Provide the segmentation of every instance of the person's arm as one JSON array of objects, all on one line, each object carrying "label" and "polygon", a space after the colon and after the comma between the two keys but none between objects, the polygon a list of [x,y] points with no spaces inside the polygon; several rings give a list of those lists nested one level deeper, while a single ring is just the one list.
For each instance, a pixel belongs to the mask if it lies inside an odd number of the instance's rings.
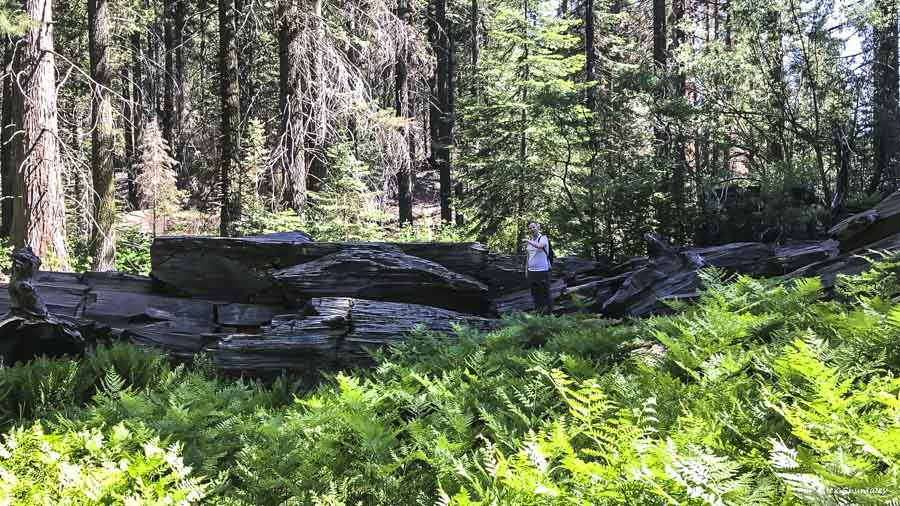
[{"label": "person's arm", "polygon": [[538,243],[534,246],[536,247],[543,250],[545,254],[549,255],[549,242],[546,235],[541,235],[541,236],[538,241]]}]

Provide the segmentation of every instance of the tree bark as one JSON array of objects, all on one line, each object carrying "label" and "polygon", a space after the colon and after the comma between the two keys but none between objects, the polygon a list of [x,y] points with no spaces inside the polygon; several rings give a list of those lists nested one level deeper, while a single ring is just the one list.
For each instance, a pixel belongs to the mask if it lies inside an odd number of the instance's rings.
[{"label": "tree bark", "polygon": [[[405,46],[399,54],[395,68],[395,113],[401,118],[403,131],[406,138],[409,151],[409,155],[398,170],[398,193],[399,221],[400,225],[413,224],[412,197],[412,176],[415,165],[415,144],[412,129],[412,115],[410,109],[411,104],[408,79],[408,66],[410,62],[409,47]],[[405,25],[408,21],[410,9],[407,0],[398,0],[397,16]]]},{"label": "tree bark", "polygon": [[175,119],[175,103],[174,99],[175,93],[175,66],[174,59],[177,43],[175,39],[175,5],[177,0],[164,0],[163,5],[164,13],[163,17],[164,45],[164,64],[163,105],[161,113],[161,120],[163,137],[176,153],[174,141]]},{"label": "tree bark", "polygon": [[[673,148],[675,159],[673,166],[671,185],[671,193],[675,207],[675,225],[676,237],[679,242],[685,240],[685,180],[688,167],[685,136],[682,125],[677,125],[678,131],[674,137]],[[685,0],[673,0],[672,7],[672,36],[671,55],[673,63],[676,67],[673,71],[674,97],[678,101],[686,97],[686,79],[675,57],[680,47],[686,40],[686,34],[680,26],[685,16]]]},{"label": "tree bark", "polygon": [[665,69],[667,62],[666,11],[666,0],[653,0],[653,54],[654,62],[659,69]]},{"label": "tree bark", "polygon": [[21,118],[22,142],[17,144],[15,193],[22,196],[15,200],[13,219],[13,240],[17,247],[30,246],[35,254],[48,261],[45,265],[64,270],[69,269],[69,260],[65,240],[65,213],[62,180],[62,164],[58,134],[57,105],[52,10],[52,0],[25,0],[23,9],[33,23],[24,36],[24,45],[17,55],[15,97],[15,116]]},{"label": "tree bark", "polygon": [[[323,132],[324,128],[321,123],[321,113],[316,108],[321,95],[330,92],[323,86],[323,80],[319,74],[323,68],[323,53],[318,46],[314,45],[306,50],[312,50],[312,55],[304,55],[306,59],[312,57],[313,63],[306,66],[305,71],[299,73],[301,94],[303,98],[301,107],[303,122],[306,126],[304,129],[303,148],[307,173],[307,186],[310,191],[319,191],[326,176],[325,157],[325,147],[323,143]],[[325,37],[322,12],[323,0],[306,0],[312,5],[304,6],[312,13],[305,15],[309,24],[304,28],[313,34],[312,40],[318,41]],[[295,59],[295,64],[301,61]]]},{"label": "tree bark", "polygon": [[473,73],[477,72],[480,53],[478,30],[479,11],[478,0],[471,0],[470,7],[470,20],[471,54],[471,62]]},{"label": "tree bark", "polygon": [[[253,112],[253,105],[256,98],[258,85],[254,69],[259,65],[255,62],[257,46],[259,42],[259,37],[252,13],[254,1],[236,0],[235,7],[242,20],[247,19],[246,23],[239,23],[237,36],[239,40],[244,40],[239,49],[240,83],[242,87],[240,96],[241,102],[240,114],[242,119],[242,125],[246,126]],[[242,25],[245,31],[241,30]]]},{"label": "tree bark", "polygon": [[9,237],[12,231],[13,201],[15,197],[13,191],[16,168],[14,162],[14,148],[11,141],[16,128],[12,115],[14,91],[13,87],[12,60],[18,40],[14,39],[8,39],[4,50],[3,65],[4,77],[3,81],[2,124],[0,124],[0,162],[0,184],[2,188],[1,194],[3,199],[0,205],[0,236]]},{"label": "tree bark", "polygon": [[109,97],[109,92],[112,81],[112,73],[108,61],[108,48],[110,41],[110,17],[108,0],[88,0],[90,57],[92,84],[92,104],[91,115],[93,127],[91,156],[92,160],[92,177],[94,193],[94,208],[91,247],[93,257],[91,270],[100,271],[115,270],[115,232],[116,210],[113,156],[114,152],[114,137],[112,111],[112,104]]},{"label": "tree bark", "polygon": [[896,2],[889,0],[876,0],[875,7],[881,19],[874,29],[875,38],[873,72],[873,122],[874,174],[868,189],[873,193],[883,187],[888,192],[897,189],[900,182],[900,103],[900,86],[898,72],[898,11]]},{"label": "tree bark", "polygon": [[768,62],[769,68],[770,106],[770,125],[771,131],[767,140],[768,159],[782,167],[785,163],[785,153],[783,141],[784,137],[784,121],[786,88],[783,64],[783,52],[779,22],[780,16],[777,11],[769,10],[767,14],[767,24],[770,30],[767,35],[768,40],[773,50],[774,54]]},{"label": "tree bark", "polygon": [[[160,120],[162,107],[161,109],[159,87],[159,77],[160,71],[156,65],[151,64],[145,69],[144,76],[143,88],[146,117],[148,121]],[[160,40],[162,36],[158,18],[150,24],[147,30],[146,55],[147,61],[154,62],[159,62]],[[145,9],[153,8],[153,3],[149,0],[144,0],[144,5]]]},{"label": "tree bark", "polygon": [[[654,100],[661,103],[668,95],[666,80],[667,76],[668,40],[666,29],[667,19],[666,0],[653,0],[653,58],[656,70],[661,81],[653,91]],[[668,161],[669,141],[666,130],[665,119],[663,112],[657,112],[654,116],[653,130],[654,140],[654,165],[657,173],[668,174],[670,165]],[[662,223],[668,222],[668,217],[663,215],[662,211],[657,211],[660,215],[658,220]]]},{"label": "tree bark", "polygon": [[[585,81],[592,82],[596,80],[596,72],[597,56],[595,42],[596,38],[595,29],[594,0],[586,0],[584,10],[584,40],[586,61],[585,72]],[[597,92],[597,86],[591,83],[587,90],[586,104],[589,110],[594,110]]]},{"label": "tree bark", "polygon": [[220,179],[222,204],[220,218],[220,236],[232,236],[234,224],[240,219],[241,208],[240,197],[240,188],[231,187],[241,178],[235,177],[240,169],[238,141],[239,113],[239,95],[237,50],[235,36],[235,15],[234,0],[219,0],[219,21],[220,43],[219,54],[221,121],[221,148]]},{"label": "tree bark", "polygon": [[441,221],[445,223],[452,223],[452,190],[450,148],[452,144],[453,117],[455,113],[453,109],[454,87],[452,68],[452,43],[450,35],[450,25],[447,16],[447,0],[434,0],[434,19],[435,27],[433,44],[437,62],[435,77],[435,87],[433,100],[436,104],[437,110],[432,109],[432,113],[438,113],[435,130],[432,139],[432,152],[435,164],[439,173],[440,191]]},{"label": "tree bark", "polygon": [[[514,221],[516,231],[515,246],[517,254],[523,254],[525,250],[523,240],[525,236],[524,227],[520,226],[524,222],[525,202],[526,177],[528,173],[528,138],[527,134],[528,110],[528,88],[525,84],[530,78],[529,47],[526,43],[521,61],[525,64],[521,78],[522,83],[520,87],[521,101],[519,144],[518,154],[519,158],[519,181],[516,187],[516,201]],[[529,23],[529,7],[528,0],[523,0],[523,23]]]},{"label": "tree bark", "polygon": [[278,4],[279,32],[278,36],[279,56],[279,88],[281,119],[281,132],[279,154],[283,191],[291,208],[303,218],[307,205],[307,170],[303,147],[303,127],[301,115],[301,98],[299,80],[298,63],[302,55],[299,20],[300,15],[298,6],[290,0],[280,0]]},{"label": "tree bark", "polygon": [[128,105],[128,132],[125,138],[130,142],[131,150],[126,152],[129,154],[127,162],[128,184],[128,201],[133,209],[139,209],[139,200],[136,182],[136,170],[135,166],[139,161],[140,155],[139,150],[145,118],[145,106],[143,81],[142,43],[140,33],[136,32],[131,35],[131,69],[130,82],[125,85],[131,89]]},{"label": "tree bark", "polygon": [[187,86],[185,66],[186,62],[185,51],[188,41],[185,36],[185,31],[188,14],[188,3],[184,0],[175,0],[174,23],[174,40],[176,44],[175,50],[174,73],[173,77],[175,94],[174,121],[173,129],[177,140],[171,145],[176,159],[181,164],[182,170],[188,170],[189,166],[184,161],[184,141],[180,138],[184,133],[185,125],[184,125],[187,106]]},{"label": "tree bark", "polygon": [[835,150],[834,154],[836,163],[838,167],[838,173],[835,185],[835,192],[830,207],[832,223],[836,222],[843,212],[847,195],[849,190],[849,186],[851,163],[851,158],[853,150],[853,138],[844,131],[843,128],[835,127],[833,133],[833,138]]},{"label": "tree bark", "polygon": [[186,186],[189,179],[190,167],[184,163],[184,143],[182,139],[185,102],[185,64],[184,49],[186,41],[184,35],[187,12],[185,0],[164,0],[164,44],[165,48],[163,105],[161,113],[163,136],[169,144],[173,157],[181,163],[178,168],[180,185]]}]

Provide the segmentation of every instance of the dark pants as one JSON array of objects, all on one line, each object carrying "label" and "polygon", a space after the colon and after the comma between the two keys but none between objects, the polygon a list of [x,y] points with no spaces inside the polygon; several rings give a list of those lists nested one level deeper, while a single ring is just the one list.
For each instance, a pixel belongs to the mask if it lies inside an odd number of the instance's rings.
[{"label": "dark pants", "polygon": [[550,288],[551,272],[549,271],[532,271],[528,272],[528,278],[532,297],[534,302],[535,310],[540,313],[549,314],[551,310],[551,303]]}]

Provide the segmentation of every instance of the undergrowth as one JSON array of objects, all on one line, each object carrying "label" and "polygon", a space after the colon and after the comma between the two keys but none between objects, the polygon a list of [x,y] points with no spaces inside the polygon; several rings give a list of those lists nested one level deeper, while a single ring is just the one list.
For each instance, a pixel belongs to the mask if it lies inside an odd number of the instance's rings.
[{"label": "undergrowth", "polygon": [[821,505],[888,504],[897,499],[900,468],[900,259],[890,256],[863,275],[842,279],[828,299],[817,279],[786,284],[705,272],[706,291],[697,304],[681,308],[677,315],[634,321],[519,316],[504,328],[483,336],[461,328],[453,339],[420,333],[391,351],[375,353],[375,369],[335,373],[310,390],[285,377],[271,384],[217,376],[210,367],[173,366],[156,352],[120,344],[95,350],[83,360],[45,359],[0,369],[0,406],[5,438],[0,450],[0,504],[333,505]]}]

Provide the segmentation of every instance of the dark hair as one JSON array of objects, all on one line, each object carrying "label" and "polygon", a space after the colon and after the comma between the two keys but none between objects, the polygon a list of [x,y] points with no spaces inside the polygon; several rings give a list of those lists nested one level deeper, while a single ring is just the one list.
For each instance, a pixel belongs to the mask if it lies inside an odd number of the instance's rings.
[{"label": "dark hair", "polygon": [[526,226],[530,226],[532,224],[538,225],[540,224],[533,220],[529,220],[526,224]]}]

